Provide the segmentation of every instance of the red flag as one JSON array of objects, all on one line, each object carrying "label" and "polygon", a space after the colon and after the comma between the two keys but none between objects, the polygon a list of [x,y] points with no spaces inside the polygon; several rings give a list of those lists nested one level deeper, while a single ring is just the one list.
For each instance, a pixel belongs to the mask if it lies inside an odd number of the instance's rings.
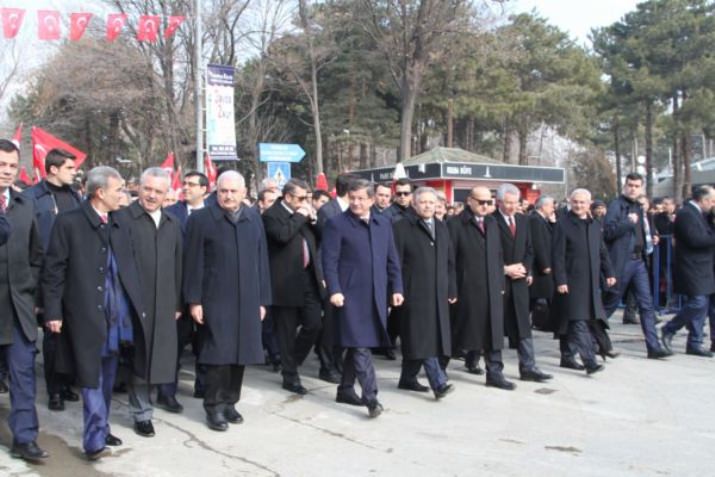
[{"label": "red flag", "polygon": [[184,22],[185,18],[184,16],[169,16],[167,20],[167,25],[165,29],[163,34],[164,38],[168,38],[173,35],[180,25]]},{"label": "red flag", "polygon": [[169,152],[164,160],[159,167],[160,167],[167,170],[171,173],[173,173],[175,165],[175,159],[174,154],[173,152]]},{"label": "red flag", "polygon": [[146,41],[153,42],[157,41],[160,20],[158,15],[141,15],[137,29],[137,41]]},{"label": "red flag", "polygon": [[205,152],[204,159],[204,167],[205,175],[207,176],[209,184],[209,190],[212,190],[216,182],[217,178],[217,170],[214,164],[211,160],[209,155]]},{"label": "red flag", "polygon": [[18,149],[20,149],[21,145],[22,137],[22,129],[23,125],[24,124],[20,123],[15,132],[11,141],[15,144]]},{"label": "red flag", "polygon": [[24,9],[12,8],[0,8],[0,19],[2,20],[3,32],[5,38],[10,39],[15,38],[21,26],[24,17],[25,11]]},{"label": "red flag", "polygon": [[329,191],[328,190],[328,182],[325,174],[323,173],[319,173],[316,179],[315,188],[317,190]]},{"label": "red flag", "polygon": [[19,180],[23,182],[24,184],[29,185],[32,183],[28,174],[27,170],[25,166],[21,166],[19,174],[18,176]]},{"label": "red flag", "polygon": [[127,14],[108,14],[107,19],[106,36],[107,40],[111,42],[116,40],[120,34],[127,20]]},{"label": "red flag", "polygon": [[60,40],[60,12],[55,10],[38,10],[37,14],[38,16],[38,38],[41,40]]},{"label": "red flag", "polygon": [[91,18],[93,14],[89,13],[72,13],[70,17],[70,35],[69,37],[71,41],[79,41],[85,32]]},{"label": "red flag", "polygon": [[44,159],[49,151],[55,148],[62,149],[75,155],[75,165],[78,169],[86,158],[86,154],[67,143],[59,139],[38,127],[32,127],[31,132],[31,137],[33,152],[33,166],[36,177],[45,177]]}]

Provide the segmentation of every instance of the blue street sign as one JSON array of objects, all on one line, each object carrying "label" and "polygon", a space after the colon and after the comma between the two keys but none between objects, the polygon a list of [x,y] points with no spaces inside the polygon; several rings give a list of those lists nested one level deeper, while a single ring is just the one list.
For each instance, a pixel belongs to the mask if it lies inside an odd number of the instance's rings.
[{"label": "blue street sign", "polygon": [[286,144],[264,143],[259,143],[259,156],[261,162],[284,162],[295,163],[300,162],[305,155],[305,151],[297,144]]},{"label": "blue street sign", "polygon": [[287,162],[267,162],[267,176],[273,179],[277,182],[279,189],[282,189],[286,182],[291,179],[291,163]]}]

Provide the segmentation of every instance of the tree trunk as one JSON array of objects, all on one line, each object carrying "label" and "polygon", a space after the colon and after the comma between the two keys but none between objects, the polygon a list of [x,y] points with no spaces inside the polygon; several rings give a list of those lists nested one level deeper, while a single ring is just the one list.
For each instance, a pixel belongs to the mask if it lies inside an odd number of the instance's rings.
[{"label": "tree trunk", "polygon": [[453,125],[454,117],[453,119],[454,111],[454,104],[452,99],[448,99],[447,116],[447,148],[454,148],[454,123]]},{"label": "tree trunk", "polygon": [[645,132],[645,155],[646,161],[645,165],[646,171],[646,194],[649,198],[653,196],[653,114],[652,110],[653,104],[649,99],[646,103]]},{"label": "tree trunk", "polygon": [[616,178],[617,182],[616,187],[617,194],[621,188],[623,183],[622,178],[622,166],[621,162],[620,141],[620,127],[617,116],[614,120],[613,132],[614,136],[614,147],[616,166]]},{"label": "tree trunk", "polygon": [[[692,187],[691,170],[691,155],[690,151],[691,147],[690,132],[688,127],[684,124],[681,141],[681,153],[683,169],[683,182],[682,197],[685,198],[690,196]],[[688,98],[687,92],[684,89],[682,96],[681,109]]]},{"label": "tree trunk", "polygon": [[317,61],[313,41],[313,37],[308,22],[307,2],[304,0],[299,0],[298,4],[299,8],[299,16],[304,33],[307,38],[311,72],[311,93],[312,97],[310,98],[311,110],[313,121],[315,140],[315,153],[316,173],[319,174],[324,172],[323,158],[322,135],[321,128],[318,89],[317,66]]},{"label": "tree trunk", "polygon": [[519,150],[518,155],[518,165],[528,165],[529,162],[528,157],[528,149],[527,145],[529,128],[528,130],[527,120],[522,120],[519,122],[519,126],[516,132],[518,139]]},{"label": "tree trunk", "polygon": [[[679,201],[682,197],[683,186],[682,165],[679,146],[678,133],[676,130],[673,134],[672,152],[673,172],[673,197]],[[672,98],[672,104],[673,116],[677,123],[679,115],[679,102],[678,93],[676,92]]]},{"label": "tree trunk", "polygon": [[412,154],[412,125],[414,120],[415,106],[417,97],[417,93],[419,85],[419,78],[417,73],[413,71],[413,77],[411,82],[407,75],[402,79],[401,96],[402,102],[401,106],[400,141],[400,145],[398,158],[398,162],[402,162],[410,158]]}]

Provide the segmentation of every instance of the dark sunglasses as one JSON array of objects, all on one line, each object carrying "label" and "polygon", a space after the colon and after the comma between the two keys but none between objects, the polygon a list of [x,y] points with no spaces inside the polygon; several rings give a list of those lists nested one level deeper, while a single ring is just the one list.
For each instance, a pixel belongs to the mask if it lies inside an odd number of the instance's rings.
[{"label": "dark sunglasses", "polygon": [[396,192],[395,195],[400,196],[408,196],[412,194],[413,193],[409,192],[402,191],[400,192]]},{"label": "dark sunglasses", "polygon": [[494,200],[492,199],[485,200],[477,199],[471,196],[470,197],[471,199],[477,202],[478,205],[482,205],[483,206],[488,205],[492,205],[494,204]]}]

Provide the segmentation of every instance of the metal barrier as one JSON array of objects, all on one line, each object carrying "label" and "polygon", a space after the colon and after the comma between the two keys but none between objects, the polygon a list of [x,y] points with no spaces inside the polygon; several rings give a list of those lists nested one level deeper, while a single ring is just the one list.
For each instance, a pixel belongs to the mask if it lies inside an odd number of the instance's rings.
[{"label": "metal barrier", "polygon": [[[670,235],[661,235],[659,244],[654,249],[651,259],[652,281],[652,293],[654,306],[657,313],[661,314],[671,313],[679,311],[681,307],[682,297],[673,293],[673,275],[672,271],[673,245],[673,237]],[[665,259],[663,265],[661,258],[661,253],[665,253]],[[660,289],[663,284],[665,286],[664,290]]]}]

